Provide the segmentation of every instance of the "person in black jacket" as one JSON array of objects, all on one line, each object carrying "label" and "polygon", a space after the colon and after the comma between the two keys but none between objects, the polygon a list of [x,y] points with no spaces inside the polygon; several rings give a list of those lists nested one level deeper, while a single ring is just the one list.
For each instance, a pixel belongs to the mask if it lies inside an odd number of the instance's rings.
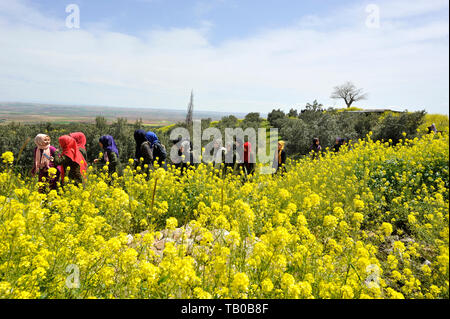
[{"label": "person in black jacket", "polygon": [[225,158],[224,171],[225,174],[232,173],[233,173],[235,169],[236,159],[235,148],[232,143],[227,143],[226,146]]},{"label": "person in black jacket", "polygon": [[344,145],[345,140],[342,138],[336,138],[335,143],[335,145],[333,147],[333,152],[338,153],[342,145]]},{"label": "person in black jacket", "polygon": [[166,162],[167,154],[165,147],[162,145],[157,136],[154,132],[150,131],[145,134],[146,140],[150,143],[150,147],[152,152],[153,159],[151,164],[155,164],[154,163],[153,161],[157,161],[159,167],[161,167],[167,170],[167,166]]},{"label": "person in black jacket", "polygon": [[234,152],[236,165],[235,167],[238,174],[243,173],[245,172],[244,157],[244,143],[240,138],[236,138],[236,140],[234,146]]},{"label": "person in black jacket", "polygon": [[175,145],[176,149],[176,153],[172,153],[171,151],[171,160],[176,169],[181,169],[183,164],[183,161],[182,154],[183,156],[181,142],[182,144],[182,139],[183,138],[179,137],[176,139],[171,141],[174,147]]},{"label": "person in black jacket", "polygon": [[136,168],[140,165],[142,169],[146,164],[148,168],[144,170],[147,174],[153,162],[153,155],[151,147],[149,143],[146,138],[146,132],[143,130],[136,130],[134,133],[134,138],[136,143],[135,160]]}]

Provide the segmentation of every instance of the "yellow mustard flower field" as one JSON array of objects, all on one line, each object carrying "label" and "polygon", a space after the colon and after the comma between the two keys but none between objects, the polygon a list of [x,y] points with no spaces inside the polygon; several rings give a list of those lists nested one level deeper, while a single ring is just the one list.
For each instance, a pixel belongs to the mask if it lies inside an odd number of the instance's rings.
[{"label": "yellow mustard flower field", "polygon": [[111,178],[104,172],[89,168],[85,184],[80,188],[70,185],[42,194],[37,182],[14,173],[14,155],[10,152],[3,153],[0,166],[0,298],[344,298],[449,298],[449,138],[447,133],[406,139],[394,146],[367,138],[359,141],[351,150],[345,149],[337,154],[327,154],[318,160],[304,159],[289,162],[285,175],[256,174],[246,179],[239,175],[222,176],[209,165],[201,164],[183,175],[172,167],[152,171],[147,175],[135,170],[132,159],[122,175]]}]

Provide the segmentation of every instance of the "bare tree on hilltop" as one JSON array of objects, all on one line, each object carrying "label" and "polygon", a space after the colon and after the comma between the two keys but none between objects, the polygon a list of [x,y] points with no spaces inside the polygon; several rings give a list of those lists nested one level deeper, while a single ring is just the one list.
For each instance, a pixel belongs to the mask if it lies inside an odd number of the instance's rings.
[{"label": "bare tree on hilltop", "polygon": [[342,99],[346,102],[347,108],[350,108],[353,102],[354,102],[367,99],[368,95],[367,93],[363,93],[363,89],[358,89],[354,84],[350,82],[346,82],[345,84],[338,86],[335,87],[333,92],[331,96],[332,99]]}]

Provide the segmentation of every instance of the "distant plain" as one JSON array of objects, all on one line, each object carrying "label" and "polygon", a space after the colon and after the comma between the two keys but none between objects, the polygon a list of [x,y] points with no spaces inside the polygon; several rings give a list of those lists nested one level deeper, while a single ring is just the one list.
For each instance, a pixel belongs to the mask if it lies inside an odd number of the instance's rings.
[{"label": "distant plain", "polygon": [[[180,110],[148,108],[96,106],[86,106],[46,104],[26,103],[0,102],[0,124],[11,122],[31,123],[44,122],[62,123],[79,122],[94,122],[97,116],[105,117],[109,121],[113,121],[119,118],[125,118],[131,123],[141,119],[143,124],[155,126],[163,126],[173,124],[185,120],[187,110]],[[199,111],[194,109],[194,119],[198,119],[211,118],[212,121],[220,120],[223,116],[230,115],[234,115],[239,118],[243,118],[246,114],[234,113]]]}]

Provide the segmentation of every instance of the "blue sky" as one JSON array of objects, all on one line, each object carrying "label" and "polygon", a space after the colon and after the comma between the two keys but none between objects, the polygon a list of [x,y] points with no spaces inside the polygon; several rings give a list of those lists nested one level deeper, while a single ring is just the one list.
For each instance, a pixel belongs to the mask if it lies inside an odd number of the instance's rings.
[{"label": "blue sky", "polygon": [[[263,29],[283,27],[296,23],[300,16],[318,13],[327,13],[353,2],[344,0],[305,0],[301,1],[285,0],[270,1],[252,0],[135,0],[128,1],[111,0],[84,0],[71,2],[78,4],[83,13],[83,23],[90,23],[107,22],[114,31],[137,35],[141,32],[154,28],[171,28],[198,27],[207,21],[215,24],[211,39],[214,44],[230,38],[237,38],[250,35]],[[44,13],[65,18],[64,10],[69,1],[63,0],[46,0],[33,2],[33,6]]]},{"label": "blue sky", "polygon": [[[216,111],[268,112],[274,108],[300,108],[315,99],[327,106],[341,107],[343,103],[329,98],[334,85],[350,81],[369,92],[369,100],[358,102],[358,106],[415,110],[424,109],[431,113],[448,113],[448,54],[448,0],[390,0],[378,1],[316,0],[259,0],[139,0],[129,1],[107,0],[0,0],[0,101],[13,101],[91,105],[103,105],[184,109],[188,102],[190,90],[194,88],[196,109]],[[80,7],[80,29],[69,29],[65,27],[66,7],[71,2]],[[379,28],[366,25],[369,14],[366,10],[368,4],[375,4],[379,10]]]}]

